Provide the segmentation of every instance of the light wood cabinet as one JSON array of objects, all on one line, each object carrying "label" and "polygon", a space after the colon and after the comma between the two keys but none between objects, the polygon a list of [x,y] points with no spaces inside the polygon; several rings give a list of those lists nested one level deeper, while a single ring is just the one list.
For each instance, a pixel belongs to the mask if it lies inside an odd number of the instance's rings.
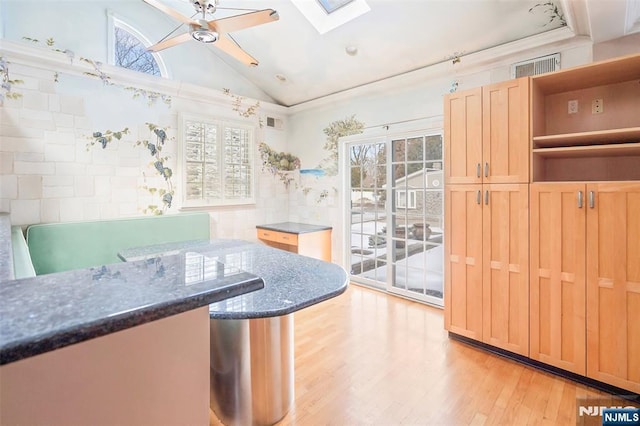
[{"label": "light wood cabinet", "polygon": [[528,236],[529,126],[529,78],[523,78],[447,95],[444,102],[445,116],[445,170],[446,176],[445,203],[445,327],[449,331],[521,354],[528,355]]},{"label": "light wood cabinet", "polygon": [[483,235],[482,228],[482,185],[447,185],[445,191],[445,234],[446,248],[444,306],[445,328],[450,331],[480,341],[482,340],[482,301],[483,271],[482,248]]},{"label": "light wood cabinet", "polygon": [[482,174],[484,183],[529,183],[529,176],[530,144],[529,121],[530,102],[529,93],[529,78],[520,78],[483,87],[483,103]]},{"label": "light wood cabinet", "polygon": [[570,183],[544,183],[530,185],[530,227],[531,231],[530,284],[530,358],[582,375],[586,375],[586,337],[585,332],[586,292],[585,288],[586,198],[586,189],[584,184]]},{"label": "light wood cabinet", "polygon": [[444,161],[445,183],[450,184],[482,183],[482,172],[481,168],[482,156],[482,87],[446,95],[444,103],[444,132],[446,141],[445,146]]},{"label": "light wood cabinet", "polygon": [[640,183],[616,182],[612,183],[547,183],[531,185],[531,358],[622,388],[640,392]]},{"label": "light wood cabinet", "polygon": [[[306,256],[315,258],[329,262],[331,262],[331,228],[311,225],[291,223],[285,223],[281,224],[269,225],[267,228],[257,227],[257,238],[269,246]],[[282,225],[281,230],[276,230],[279,226]]]},{"label": "light wood cabinet", "polygon": [[445,192],[445,236],[447,243],[445,273],[445,327],[449,331],[524,355],[528,354],[529,337],[528,332],[528,243],[529,236],[528,207],[528,184],[495,184],[477,185],[447,185]]},{"label": "light wood cabinet", "polygon": [[483,342],[526,356],[529,352],[529,222],[528,209],[529,197],[527,184],[491,184],[483,186],[483,296],[482,300],[483,314]]},{"label": "light wood cabinet", "polygon": [[[445,96],[445,290],[445,327],[450,331],[622,389],[640,393],[640,181],[640,55],[632,55],[585,66],[491,85]],[[483,300],[477,299],[481,287]]]},{"label": "light wood cabinet", "polygon": [[595,183],[587,185],[587,202],[590,207],[586,209],[587,259],[586,273],[587,279],[587,376],[640,394],[640,182],[627,183]]},{"label": "light wood cabinet", "polygon": [[525,183],[529,181],[529,78],[521,78],[474,89],[454,93],[445,96],[444,107],[444,123],[446,143],[445,148],[445,175],[447,184],[489,183]]}]

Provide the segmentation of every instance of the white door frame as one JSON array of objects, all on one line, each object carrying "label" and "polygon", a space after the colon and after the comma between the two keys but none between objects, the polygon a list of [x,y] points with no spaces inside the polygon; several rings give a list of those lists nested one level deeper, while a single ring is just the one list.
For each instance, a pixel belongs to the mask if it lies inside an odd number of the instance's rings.
[{"label": "white door frame", "polygon": [[[424,120],[420,123],[413,122],[404,125],[382,126],[372,129],[366,129],[364,133],[345,137],[339,139],[339,174],[341,178],[341,187],[343,196],[341,201],[343,222],[342,227],[343,254],[342,263],[349,272],[351,264],[351,207],[350,155],[349,148],[355,144],[368,144],[385,143],[387,163],[387,183],[392,182],[392,140],[443,134],[443,127],[442,116]],[[384,286],[379,285],[376,281],[362,277],[350,277],[355,282],[404,297],[439,306],[443,306],[444,294],[442,299],[432,296],[422,294],[400,288],[394,286],[394,271],[395,265],[389,261]],[[387,186],[387,201],[385,209],[387,220],[386,240],[391,242],[393,237],[393,231],[391,226],[393,205],[393,187]],[[444,291],[444,276],[443,278],[443,293]]]}]

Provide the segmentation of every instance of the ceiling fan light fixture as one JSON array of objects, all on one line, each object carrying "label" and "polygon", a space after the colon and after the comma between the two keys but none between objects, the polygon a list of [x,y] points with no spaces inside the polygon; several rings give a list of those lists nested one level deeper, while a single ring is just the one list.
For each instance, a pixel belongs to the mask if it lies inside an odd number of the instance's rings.
[{"label": "ceiling fan light fixture", "polygon": [[191,32],[192,38],[199,42],[206,43],[213,43],[217,41],[220,35],[216,32],[208,30],[201,30],[195,30]]},{"label": "ceiling fan light fixture", "polygon": [[203,12],[211,14],[215,13],[217,8],[218,0],[191,0],[192,5],[193,5],[197,12]]}]

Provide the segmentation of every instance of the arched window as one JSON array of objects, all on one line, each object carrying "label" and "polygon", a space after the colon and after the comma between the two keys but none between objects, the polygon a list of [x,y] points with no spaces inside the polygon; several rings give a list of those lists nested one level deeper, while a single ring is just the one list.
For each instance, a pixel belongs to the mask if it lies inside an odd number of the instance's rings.
[{"label": "arched window", "polygon": [[109,15],[110,26],[109,43],[109,55],[110,63],[117,66],[140,72],[163,77],[168,78],[167,68],[158,53],[147,52],[146,48],[152,44],[147,38],[136,29],[111,13]]}]

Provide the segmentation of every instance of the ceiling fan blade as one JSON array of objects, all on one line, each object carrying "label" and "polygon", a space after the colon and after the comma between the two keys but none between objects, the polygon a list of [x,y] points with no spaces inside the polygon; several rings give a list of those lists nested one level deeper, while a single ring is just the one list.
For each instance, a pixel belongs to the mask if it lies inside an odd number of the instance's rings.
[{"label": "ceiling fan blade", "polygon": [[179,35],[166,40],[160,42],[147,48],[147,50],[153,52],[157,52],[184,42],[191,40],[192,38],[190,33],[186,33]]},{"label": "ceiling fan blade", "polygon": [[233,41],[229,38],[224,36],[225,35],[220,34],[219,38],[213,45],[246,65],[251,66],[258,66],[258,61],[247,53],[241,48]]},{"label": "ceiling fan blade", "polygon": [[270,9],[262,10],[210,21],[208,22],[210,30],[222,33],[227,33],[255,26],[279,20],[279,17],[277,11]]},{"label": "ceiling fan blade", "polygon": [[183,15],[174,9],[163,4],[155,0],[142,0],[152,6],[158,9],[166,14],[171,16],[177,20],[184,23],[188,25],[194,24],[199,25],[197,22]]}]

